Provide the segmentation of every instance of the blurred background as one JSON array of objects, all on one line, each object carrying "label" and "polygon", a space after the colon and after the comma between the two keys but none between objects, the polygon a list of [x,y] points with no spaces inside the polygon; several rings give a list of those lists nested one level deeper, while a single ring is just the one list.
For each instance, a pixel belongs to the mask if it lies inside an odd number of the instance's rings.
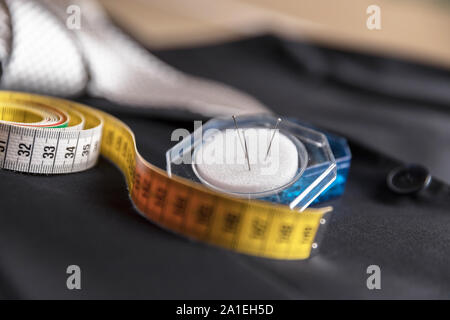
[{"label": "blurred background", "polygon": [[[100,0],[115,23],[122,28],[167,63],[190,74],[221,81],[252,95],[268,107],[283,115],[291,115],[336,131],[406,162],[416,162],[427,166],[438,177],[450,183],[450,168],[447,162],[450,152],[449,130],[450,90],[448,71],[450,67],[450,0],[342,0],[338,1],[316,0],[140,0],[116,1]],[[268,34],[274,36],[280,43],[256,40],[253,44],[219,47],[224,44]],[[367,10],[373,4],[380,8],[380,29],[370,30],[366,24],[371,14]],[[196,47],[213,48],[198,52],[189,50]]]},{"label": "blurred background", "polygon": [[[134,0],[122,1],[100,0],[103,5],[118,24],[147,46],[160,49],[187,47],[234,40],[264,33],[271,33],[294,39],[306,40],[335,47],[397,56],[443,67],[450,68],[450,0],[341,0],[337,1],[321,0],[190,0]],[[374,3],[381,8],[381,30],[369,30],[366,26],[367,8]]]}]

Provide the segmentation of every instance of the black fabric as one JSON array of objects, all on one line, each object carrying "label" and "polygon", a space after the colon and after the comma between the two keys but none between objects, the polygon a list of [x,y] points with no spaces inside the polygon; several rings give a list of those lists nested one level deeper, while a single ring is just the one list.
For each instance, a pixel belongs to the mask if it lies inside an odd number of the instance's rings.
[{"label": "black fabric", "polygon": [[450,167],[447,162],[450,157],[450,72],[386,57],[378,57],[323,48],[304,43],[297,43],[268,36],[245,41],[200,49],[190,49],[156,53],[163,60],[189,73],[219,80],[242,89],[255,96],[271,108],[281,114],[291,116],[341,132],[351,138],[404,161],[420,163],[428,167],[433,174],[450,183]]},{"label": "black fabric", "polygon": [[[226,298],[269,299],[290,298],[450,298],[450,198],[447,185],[434,178],[432,186],[425,195],[400,196],[387,189],[386,177],[390,170],[405,162],[418,162],[427,166],[435,176],[448,180],[449,131],[448,96],[445,84],[449,84],[448,73],[428,67],[418,66],[387,58],[370,57],[285,41],[271,37],[259,38],[203,48],[158,52],[158,56],[181,70],[225,82],[253,94],[277,112],[343,133],[350,138],[353,158],[346,192],[342,198],[329,202],[335,209],[325,231],[319,254],[305,261],[277,261],[246,256],[187,240],[165,231],[146,221],[135,212],[127,195],[124,179],[116,167],[103,158],[95,168],[83,173],[58,176],[39,176],[0,171],[0,298],[156,298],[203,299]],[[139,150],[148,161],[164,168],[166,150],[174,143],[169,140],[172,130],[181,127],[193,130],[193,114],[159,115],[114,105],[102,100],[83,97],[81,101],[116,114],[135,131]],[[70,291],[66,288],[66,267],[72,264],[80,265],[82,272],[82,289]],[[373,263],[381,268],[381,290],[368,290],[366,268]],[[426,90],[421,94],[422,84],[439,83],[442,89],[436,94]],[[387,88],[379,82],[386,78],[393,79]],[[411,80],[394,88],[402,76]],[[367,71],[360,82],[355,70]]]}]

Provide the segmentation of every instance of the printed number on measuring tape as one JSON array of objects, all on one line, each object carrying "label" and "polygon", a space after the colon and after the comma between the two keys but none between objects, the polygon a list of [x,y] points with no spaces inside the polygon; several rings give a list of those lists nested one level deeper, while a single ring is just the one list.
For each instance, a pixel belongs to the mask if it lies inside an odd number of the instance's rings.
[{"label": "printed number on measuring tape", "polygon": [[293,210],[288,206],[259,200],[239,199],[175,175],[170,176],[163,170],[154,166],[141,157],[137,150],[133,132],[120,120],[106,113],[78,103],[56,98],[24,93],[0,91],[0,168],[21,172],[39,174],[56,174],[76,172],[93,168],[100,154],[114,163],[124,174],[131,199],[138,212],[150,221],[186,237],[246,254],[277,259],[304,259],[309,257],[320,225],[324,222],[323,216],[332,208],[308,208],[301,212]]}]

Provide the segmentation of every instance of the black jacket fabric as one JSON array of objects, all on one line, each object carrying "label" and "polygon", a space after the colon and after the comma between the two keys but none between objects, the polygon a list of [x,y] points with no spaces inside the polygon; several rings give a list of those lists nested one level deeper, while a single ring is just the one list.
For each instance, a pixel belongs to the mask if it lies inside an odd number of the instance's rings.
[{"label": "black jacket fabric", "polygon": [[[450,190],[445,181],[450,182],[450,77],[448,72],[393,59],[339,51],[280,39],[269,35],[241,41],[199,48],[154,52],[161,59],[186,72],[224,82],[250,93],[281,115],[290,116],[339,133],[349,138],[353,156],[346,192],[341,198],[330,202],[334,210],[319,247],[319,254],[305,261],[278,261],[247,256],[184,239],[147,222],[135,212],[127,194],[123,176],[113,164],[102,158],[94,169],[81,173],[57,176],[39,176],[0,171],[0,298],[93,298],[214,299],[391,298],[450,298]],[[181,127],[193,130],[193,120],[202,118],[188,113],[144,110],[127,106],[118,106],[104,100],[82,96],[81,101],[116,115],[134,129],[140,153],[152,163],[165,169],[165,151],[175,143],[170,141],[171,131]],[[408,162],[422,163],[435,175],[432,185],[420,195],[398,195],[387,188],[386,177],[393,168]],[[82,290],[68,290],[66,268],[71,264],[80,265],[82,277]],[[381,290],[369,290],[366,285],[368,265],[378,265],[381,270]]]}]

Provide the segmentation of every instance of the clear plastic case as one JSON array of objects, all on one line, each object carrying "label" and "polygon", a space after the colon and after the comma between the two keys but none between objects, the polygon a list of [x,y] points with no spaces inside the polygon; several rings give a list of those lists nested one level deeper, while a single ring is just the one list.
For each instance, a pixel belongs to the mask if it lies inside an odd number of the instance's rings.
[{"label": "clear plastic case", "polygon": [[[336,162],[327,138],[323,133],[294,122],[288,119],[283,119],[278,125],[279,132],[290,139],[297,149],[298,161],[297,171],[290,181],[276,188],[254,192],[231,192],[217,186],[202,178],[196,169],[196,164],[191,160],[195,158],[195,153],[206,143],[211,140],[211,135],[218,132],[236,128],[233,118],[215,118],[205,123],[202,127],[197,129],[166,152],[167,169],[168,175],[177,175],[201,183],[214,190],[227,193],[233,196],[250,199],[258,199],[288,205],[294,210],[302,211],[310,205],[336,178]],[[268,114],[238,116],[237,121],[239,129],[244,130],[251,128],[263,128],[272,129],[276,126],[278,118]]]}]

